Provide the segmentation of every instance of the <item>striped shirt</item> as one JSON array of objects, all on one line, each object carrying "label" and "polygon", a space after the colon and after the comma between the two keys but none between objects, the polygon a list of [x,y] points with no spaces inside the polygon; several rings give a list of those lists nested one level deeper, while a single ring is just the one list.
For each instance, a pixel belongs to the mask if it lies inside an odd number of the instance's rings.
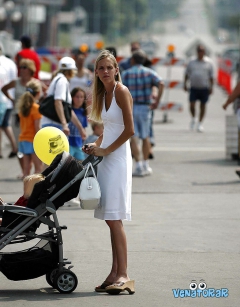
[{"label": "striped shirt", "polygon": [[158,86],[159,82],[163,80],[157,75],[155,71],[142,65],[134,65],[134,66],[128,69],[122,73],[122,81],[125,86],[127,86],[132,96],[134,104],[150,104],[151,102],[152,87],[154,86]]}]

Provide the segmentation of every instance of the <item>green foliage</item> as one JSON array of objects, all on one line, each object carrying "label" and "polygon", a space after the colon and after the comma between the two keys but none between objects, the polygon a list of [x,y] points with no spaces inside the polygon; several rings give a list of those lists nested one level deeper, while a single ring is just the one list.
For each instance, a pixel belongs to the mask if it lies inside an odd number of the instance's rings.
[{"label": "green foliage", "polygon": [[216,2],[216,11],[218,22],[218,26],[224,28],[226,28],[230,30],[237,30],[239,26],[240,18],[240,1],[238,0],[215,0]]},{"label": "green foliage", "polygon": [[[98,32],[108,37],[109,41],[118,39],[118,38],[126,36],[131,33],[140,33],[147,30],[153,22],[160,19],[163,20],[170,17],[176,17],[178,9],[183,0],[81,0],[80,5],[88,12],[89,26],[89,32]],[[66,0],[66,5],[64,9],[72,10],[79,2],[75,0]]]}]

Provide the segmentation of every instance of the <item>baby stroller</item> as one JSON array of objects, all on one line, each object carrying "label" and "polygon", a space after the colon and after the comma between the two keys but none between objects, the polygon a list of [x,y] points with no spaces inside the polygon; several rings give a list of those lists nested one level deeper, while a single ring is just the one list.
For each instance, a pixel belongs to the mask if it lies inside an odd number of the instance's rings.
[{"label": "baby stroller", "polygon": [[[71,270],[72,266],[67,267],[65,266],[72,263],[63,257],[63,248],[62,231],[68,228],[65,226],[60,226],[58,220],[56,210],[65,203],[78,195],[80,184],[85,172],[84,168],[90,161],[95,168],[102,158],[90,156],[82,162],[78,161],[67,152],[63,152],[55,157],[52,163],[43,173],[46,179],[35,184],[33,191],[28,201],[27,207],[24,207],[7,204],[0,206],[0,214],[2,211],[2,224],[0,228],[0,251],[8,245],[25,242],[35,239],[39,239],[38,243],[32,247],[27,249],[15,252],[0,252],[0,271],[9,279],[14,281],[31,279],[46,275],[46,280],[50,286],[56,289],[61,293],[71,293],[77,287],[78,281],[77,277]],[[37,230],[40,225],[45,225],[47,231],[37,235]]]}]

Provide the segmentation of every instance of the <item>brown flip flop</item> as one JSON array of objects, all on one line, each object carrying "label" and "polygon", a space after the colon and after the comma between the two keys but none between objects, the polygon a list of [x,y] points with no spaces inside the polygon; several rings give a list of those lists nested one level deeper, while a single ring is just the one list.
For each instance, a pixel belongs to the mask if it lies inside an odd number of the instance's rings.
[{"label": "brown flip flop", "polygon": [[106,287],[105,293],[106,291],[109,294],[115,295],[119,294],[124,291],[128,291],[129,294],[133,294],[135,293],[134,284],[135,283],[134,280],[130,280],[126,282],[124,282],[120,281],[120,282],[112,284],[112,285]]},{"label": "brown flip flop", "polygon": [[95,287],[95,291],[98,292],[106,292],[106,287],[110,286],[112,283],[110,282],[105,281],[100,285]]}]

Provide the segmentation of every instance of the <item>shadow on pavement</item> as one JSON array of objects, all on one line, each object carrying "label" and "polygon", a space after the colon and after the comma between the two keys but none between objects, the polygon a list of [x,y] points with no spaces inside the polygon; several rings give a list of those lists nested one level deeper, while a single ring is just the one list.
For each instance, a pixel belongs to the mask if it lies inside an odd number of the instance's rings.
[{"label": "shadow on pavement", "polygon": [[192,185],[195,186],[214,186],[227,185],[238,184],[239,186],[240,182],[239,180],[235,180],[237,181],[229,181],[223,182],[225,181],[217,182],[203,182],[205,183],[192,182]]},{"label": "shadow on pavement", "polygon": [[223,167],[230,166],[228,167],[236,166],[236,167],[238,166],[236,161],[228,161],[225,159],[217,159],[207,160],[201,159],[203,160],[195,160],[191,161],[189,160],[181,163],[190,164],[208,164],[220,166],[225,166]]},{"label": "shadow on pavement", "polygon": [[78,292],[76,291],[69,294],[62,294],[60,293],[56,290],[52,288],[39,288],[41,289],[27,290],[8,290],[0,291],[0,301],[3,302],[7,302],[18,301],[22,299],[26,301],[49,301],[51,298],[51,301],[58,300],[66,299],[66,298],[70,299],[74,299],[78,297],[92,297],[99,296],[99,294],[95,292],[91,291],[92,292]]}]

